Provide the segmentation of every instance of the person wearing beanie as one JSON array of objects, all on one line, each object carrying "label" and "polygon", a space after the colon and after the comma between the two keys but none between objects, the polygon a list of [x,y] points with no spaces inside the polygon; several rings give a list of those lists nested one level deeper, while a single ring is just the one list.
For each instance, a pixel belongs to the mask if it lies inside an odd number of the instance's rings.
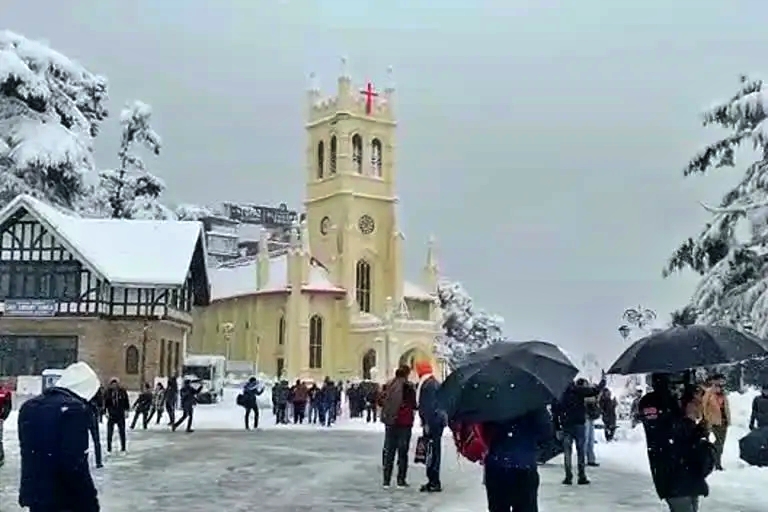
[{"label": "person wearing beanie", "polygon": [[34,511],[70,510],[81,512],[100,512],[100,506],[97,491],[90,473],[88,462],[89,432],[94,420],[92,405],[88,404],[100,387],[99,378],[90,366],[82,361],[68,367],[63,373],[55,386],[45,390],[42,394],[25,402],[20,409],[18,419],[18,429],[21,470],[19,493],[19,505]]},{"label": "person wearing beanie", "polygon": [[442,434],[445,427],[445,414],[440,409],[437,397],[440,384],[434,376],[432,365],[427,361],[417,361],[414,365],[414,369],[419,379],[417,390],[417,401],[418,411],[423,430],[423,434],[428,444],[428,454],[426,464],[426,471],[427,483],[420,488],[421,492],[442,492],[440,476]]}]

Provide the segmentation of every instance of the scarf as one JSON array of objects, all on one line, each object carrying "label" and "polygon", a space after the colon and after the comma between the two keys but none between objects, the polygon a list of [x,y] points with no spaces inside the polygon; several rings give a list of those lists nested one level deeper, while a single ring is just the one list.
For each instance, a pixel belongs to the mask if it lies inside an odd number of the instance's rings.
[{"label": "scarf", "polygon": [[417,388],[417,407],[421,402],[421,396],[422,386],[427,379],[433,378],[433,374],[432,373],[428,373],[419,378],[419,382]]}]

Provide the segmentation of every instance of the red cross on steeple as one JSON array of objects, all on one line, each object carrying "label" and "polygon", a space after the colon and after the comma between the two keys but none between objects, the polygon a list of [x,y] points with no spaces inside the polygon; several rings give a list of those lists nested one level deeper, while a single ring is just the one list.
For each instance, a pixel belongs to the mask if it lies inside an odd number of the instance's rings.
[{"label": "red cross on steeple", "polygon": [[373,108],[373,98],[378,96],[379,94],[375,91],[373,86],[371,82],[368,82],[366,88],[359,92],[366,97],[366,114],[371,115]]}]

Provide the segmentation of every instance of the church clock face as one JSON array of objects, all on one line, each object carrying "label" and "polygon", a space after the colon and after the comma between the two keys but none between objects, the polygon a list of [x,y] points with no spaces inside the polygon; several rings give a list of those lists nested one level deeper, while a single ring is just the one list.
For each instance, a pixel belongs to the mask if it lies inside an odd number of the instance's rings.
[{"label": "church clock face", "polygon": [[368,215],[364,215],[359,219],[358,226],[360,232],[366,235],[372,234],[375,228],[375,223],[372,217]]},{"label": "church clock face", "polygon": [[330,229],[330,221],[329,217],[325,216],[326,217],[323,217],[320,223],[320,231],[322,235],[327,235]]}]

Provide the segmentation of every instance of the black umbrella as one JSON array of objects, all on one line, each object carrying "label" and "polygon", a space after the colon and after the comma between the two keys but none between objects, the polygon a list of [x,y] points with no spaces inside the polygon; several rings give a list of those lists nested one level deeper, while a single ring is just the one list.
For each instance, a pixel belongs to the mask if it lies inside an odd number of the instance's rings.
[{"label": "black umbrella", "polygon": [[499,342],[472,354],[453,372],[447,377],[440,390],[438,398],[450,420],[479,422],[488,421],[502,421],[515,418],[558,399],[579,371],[563,352],[554,344],[538,341],[524,342]]},{"label": "black umbrella", "polygon": [[729,327],[719,326],[692,325],[672,328],[652,334],[635,342],[616,360],[607,373],[627,375],[646,373],[674,373],[694,368],[733,363],[757,357],[768,356],[768,346],[765,341],[755,336]]},{"label": "black umbrella", "polygon": [[750,465],[762,467],[768,466],[768,426],[754,431],[753,431],[739,440],[740,458]]}]

